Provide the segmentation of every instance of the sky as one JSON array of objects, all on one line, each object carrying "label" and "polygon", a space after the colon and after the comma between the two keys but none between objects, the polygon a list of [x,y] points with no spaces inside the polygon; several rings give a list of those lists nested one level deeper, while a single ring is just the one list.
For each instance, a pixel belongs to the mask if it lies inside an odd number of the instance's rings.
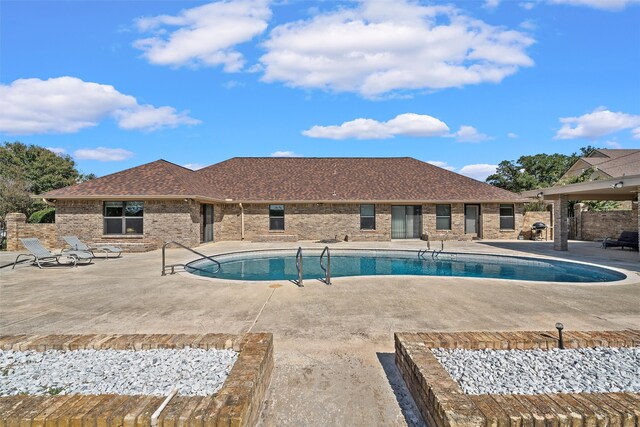
[{"label": "sky", "polygon": [[413,157],[480,180],[493,173],[499,162],[539,153],[572,153],[588,145],[604,148],[640,148],[640,0],[321,1],[90,1],[0,1],[0,140],[33,144],[73,157],[80,171],[101,176],[162,158],[195,169],[238,156],[369,157]]}]

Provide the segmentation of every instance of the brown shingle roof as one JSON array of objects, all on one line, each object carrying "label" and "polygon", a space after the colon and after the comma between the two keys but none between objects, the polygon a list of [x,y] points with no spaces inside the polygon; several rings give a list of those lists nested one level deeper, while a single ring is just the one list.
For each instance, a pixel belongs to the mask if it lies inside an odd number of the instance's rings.
[{"label": "brown shingle roof", "polygon": [[526,201],[516,194],[412,158],[233,158],[197,171],[192,171],[162,160],[154,162],[73,186],[50,192],[42,196],[49,198],[74,198],[104,196],[195,196],[223,201],[230,199],[236,202],[319,201],[325,202],[336,201],[467,201],[471,202],[496,201]]},{"label": "brown shingle roof", "polygon": [[45,198],[78,198],[82,196],[94,197],[99,196],[137,196],[141,195],[154,196],[185,196],[197,194],[195,190],[197,182],[194,175],[194,171],[163,160],[158,160],[153,162],[71,186],[51,191],[41,195]]},{"label": "brown shingle roof", "polygon": [[594,156],[580,158],[585,162],[611,177],[619,177],[625,175],[633,175],[640,174],[640,149],[602,149],[597,151],[607,157]]},{"label": "brown shingle roof", "polygon": [[412,158],[233,158],[194,172],[212,191],[237,201],[354,201],[363,200],[386,201],[427,201],[464,200],[484,201],[495,200],[514,200],[520,197],[512,193]]}]

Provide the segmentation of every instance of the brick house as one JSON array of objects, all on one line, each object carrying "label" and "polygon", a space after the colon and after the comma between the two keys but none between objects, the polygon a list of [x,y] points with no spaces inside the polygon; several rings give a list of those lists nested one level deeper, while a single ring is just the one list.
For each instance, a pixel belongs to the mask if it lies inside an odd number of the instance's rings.
[{"label": "brick house", "polygon": [[266,241],[289,241],[331,239],[385,241],[447,234],[452,239],[468,240],[476,238],[516,239],[522,229],[524,197],[415,159],[406,158],[234,158],[194,171],[163,160],[156,161],[72,186],[39,195],[56,207],[56,231],[58,236],[77,235],[84,240],[98,243],[117,242],[132,250],[148,250],[157,248],[165,241],[173,240],[192,246],[211,241],[235,240]]}]

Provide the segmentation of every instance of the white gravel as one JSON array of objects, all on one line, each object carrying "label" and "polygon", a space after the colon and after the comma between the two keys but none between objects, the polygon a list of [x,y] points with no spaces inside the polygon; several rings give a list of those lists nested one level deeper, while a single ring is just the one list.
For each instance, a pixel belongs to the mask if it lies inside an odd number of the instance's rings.
[{"label": "white gravel", "polygon": [[624,348],[599,348],[535,350],[473,350],[451,349],[432,349],[433,353],[454,380],[458,382],[466,394],[530,394],[555,393],[640,392],[640,347]]},{"label": "white gravel", "polygon": [[34,351],[0,351],[0,395],[28,394],[33,395],[80,394],[165,395],[177,386],[179,395],[204,396],[213,394],[221,388],[237,358],[237,353],[231,350],[186,349],[166,349],[134,351],[130,350],[87,350],[38,352]]}]

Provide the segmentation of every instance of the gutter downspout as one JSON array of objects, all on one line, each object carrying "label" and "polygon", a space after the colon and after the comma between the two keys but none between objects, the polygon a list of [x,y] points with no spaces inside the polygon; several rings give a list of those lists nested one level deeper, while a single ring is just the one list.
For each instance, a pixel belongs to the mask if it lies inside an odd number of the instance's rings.
[{"label": "gutter downspout", "polygon": [[239,205],[241,212],[240,214],[241,218],[241,240],[244,240],[245,236],[245,232],[244,215],[244,209],[242,203],[239,203]]}]

